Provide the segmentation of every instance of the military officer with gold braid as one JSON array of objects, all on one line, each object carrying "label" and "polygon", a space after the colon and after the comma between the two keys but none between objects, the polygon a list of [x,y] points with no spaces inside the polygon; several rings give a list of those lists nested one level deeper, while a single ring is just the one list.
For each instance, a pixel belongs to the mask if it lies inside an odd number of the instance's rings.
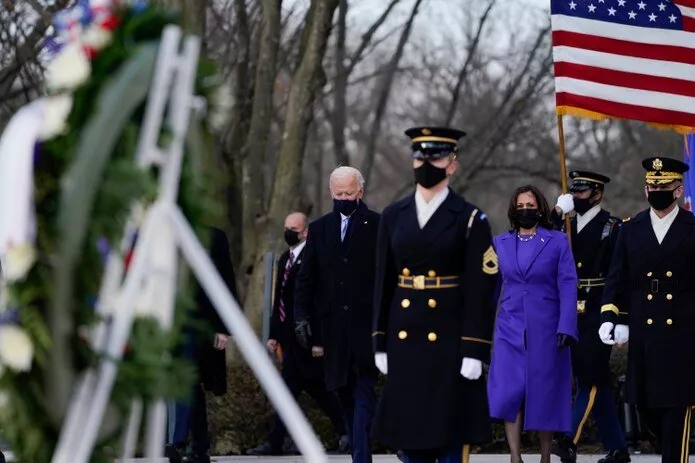
[{"label": "military officer with gold braid", "polygon": [[602,311],[602,323],[598,336],[608,345],[629,343],[626,398],[629,403],[636,404],[648,427],[661,439],[662,463],[687,463],[689,454],[691,411],[695,401],[695,296],[695,217],[677,204],[683,193],[683,175],[688,169],[688,165],[675,159],[656,157],[645,159],[642,164],[646,171],[645,193],[651,208],[641,212],[623,225],[618,237],[605,290]]},{"label": "military officer with gold braid", "polygon": [[375,363],[386,379],[373,427],[375,438],[381,443],[403,451],[405,461],[412,463],[430,462],[459,463],[467,461],[469,445],[491,440],[491,432],[485,379],[482,375],[482,364],[489,362],[493,324],[495,314],[494,299],[498,269],[497,257],[493,248],[490,225],[484,213],[449,188],[449,179],[457,169],[457,142],[465,133],[451,128],[421,127],[407,130],[405,134],[411,138],[416,192],[389,206],[382,213],[377,242],[377,264],[375,290],[373,343],[375,351]]}]

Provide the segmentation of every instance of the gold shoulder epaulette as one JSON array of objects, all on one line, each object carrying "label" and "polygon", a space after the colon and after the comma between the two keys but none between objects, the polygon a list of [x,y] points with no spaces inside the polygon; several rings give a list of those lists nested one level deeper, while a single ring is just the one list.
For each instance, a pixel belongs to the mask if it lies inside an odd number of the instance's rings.
[{"label": "gold shoulder epaulette", "polygon": [[624,218],[622,221],[623,223],[627,222],[631,220],[631,217],[626,217],[628,218]]}]

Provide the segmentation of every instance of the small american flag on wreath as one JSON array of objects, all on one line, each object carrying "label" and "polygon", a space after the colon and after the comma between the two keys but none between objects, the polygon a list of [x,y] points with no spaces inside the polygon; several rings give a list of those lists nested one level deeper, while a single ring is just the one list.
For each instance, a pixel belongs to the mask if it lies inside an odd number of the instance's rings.
[{"label": "small american flag on wreath", "polygon": [[636,120],[686,133],[695,131],[695,0],[551,0],[551,16],[557,111],[559,115],[572,115],[594,119],[615,118]]}]

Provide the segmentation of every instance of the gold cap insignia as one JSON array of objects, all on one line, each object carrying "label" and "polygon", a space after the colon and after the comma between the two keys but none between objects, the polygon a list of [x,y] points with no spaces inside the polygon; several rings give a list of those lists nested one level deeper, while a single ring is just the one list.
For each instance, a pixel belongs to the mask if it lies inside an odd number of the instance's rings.
[{"label": "gold cap insignia", "polygon": [[663,167],[663,162],[658,158],[657,158],[652,161],[652,168],[657,171],[661,170]]},{"label": "gold cap insignia", "polygon": [[423,135],[431,135],[432,132],[428,129],[427,128],[423,128],[421,131]]}]

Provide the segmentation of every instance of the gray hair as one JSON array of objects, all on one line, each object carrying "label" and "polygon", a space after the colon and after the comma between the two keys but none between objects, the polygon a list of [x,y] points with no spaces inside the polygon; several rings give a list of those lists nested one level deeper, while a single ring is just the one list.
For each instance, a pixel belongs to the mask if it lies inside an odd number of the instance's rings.
[{"label": "gray hair", "polygon": [[345,179],[354,178],[356,181],[360,189],[364,188],[365,182],[364,178],[361,172],[357,169],[353,167],[347,166],[338,166],[331,174],[329,180],[329,188],[332,188],[334,181],[341,179]]}]

